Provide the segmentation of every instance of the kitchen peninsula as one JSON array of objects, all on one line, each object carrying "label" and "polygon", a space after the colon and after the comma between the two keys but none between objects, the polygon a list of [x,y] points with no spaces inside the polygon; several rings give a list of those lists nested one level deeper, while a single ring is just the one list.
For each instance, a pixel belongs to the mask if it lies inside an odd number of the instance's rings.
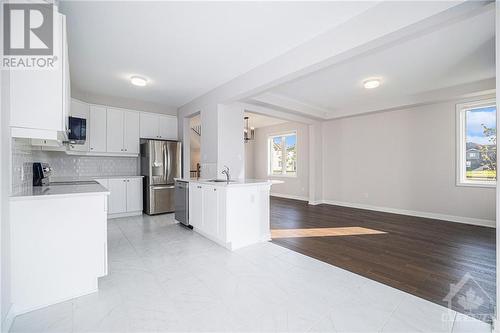
[{"label": "kitchen peninsula", "polygon": [[233,180],[229,182],[218,180],[187,180],[179,179],[178,181],[189,182],[189,223],[193,228],[197,232],[230,250],[234,250],[252,244],[270,240],[270,221],[269,198],[271,185],[276,182],[267,180]]}]

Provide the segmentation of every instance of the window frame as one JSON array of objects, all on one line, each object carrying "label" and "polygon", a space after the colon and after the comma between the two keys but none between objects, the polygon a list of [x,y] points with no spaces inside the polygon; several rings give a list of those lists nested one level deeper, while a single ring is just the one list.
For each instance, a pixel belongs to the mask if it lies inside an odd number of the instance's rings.
[{"label": "window frame", "polygon": [[[267,152],[268,158],[267,163],[268,177],[274,177],[293,178],[297,178],[299,167],[298,158],[299,154],[298,149],[298,138],[297,131],[286,131],[284,132],[269,134],[267,138]],[[284,159],[283,158],[282,173],[280,174],[272,174],[271,147],[271,143],[275,137],[286,137],[288,136],[296,136],[296,153],[297,157],[296,170],[294,175],[286,174],[286,155]]]},{"label": "window frame", "polygon": [[495,188],[497,181],[468,180],[466,177],[466,112],[472,109],[488,107],[496,107],[496,99],[492,98],[488,99],[484,99],[472,101],[470,102],[460,103],[456,105],[456,179],[456,186],[476,187]]}]

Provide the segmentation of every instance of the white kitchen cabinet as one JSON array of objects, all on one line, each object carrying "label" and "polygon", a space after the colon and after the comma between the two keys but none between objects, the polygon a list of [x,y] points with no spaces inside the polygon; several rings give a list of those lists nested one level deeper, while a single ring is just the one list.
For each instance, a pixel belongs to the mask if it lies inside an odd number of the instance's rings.
[{"label": "white kitchen cabinet", "polygon": [[89,110],[89,117],[87,133],[89,137],[89,151],[102,153],[106,152],[107,132],[107,112],[106,107],[94,105],[90,105]]},{"label": "white kitchen cabinet", "polygon": [[122,178],[110,178],[106,179],[102,178],[95,180],[98,182],[109,190],[110,194],[108,198],[108,214],[111,218],[125,216],[138,215],[142,213],[143,207],[143,194],[142,177],[124,177]]},{"label": "white kitchen cabinet", "polygon": [[135,112],[112,108],[107,108],[107,134],[106,138],[107,144],[107,152],[114,153],[124,153],[139,154],[139,115]]},{"label": "white kitchen cabinet", "polygon": [[80,118],[86,119],[86,128],[87,126],[86,135],[86,140],[84,144],[74,144],[70,143],[68,146],[68,150],[73,151],[80,151],[85,152],[89,150],[89,130],[88,132],[89,124],[89,104],[73,99],[72,98],[70,106],[70,116]]},{"label": "white kitchen cabinet", "polygon": [[189,185],[189,224],[196,228],[201,228],[203,224],[203,219],[202,221],[203,213],[202,215],[203,209],[203,185],[191,183]]},{"label": "white kitchen cabinet", "polygon": [[161,139],[176,140],[178,139],[177,126],[177,119],[176,117],[168,116],[164,116],[160,115],[159,118],[159,136]]},{"label": "white kitchen cabinet", "polygon": [[157,114],[145,113],[140,113],[140,137],[143,138],[164,139],[167,140],[178,140],[177,123],[177,117]]},{"label": "white kitchen cabinet", "polygon": [[124,113],[122,110],[111,108],[107,108],[107,135],[106,139],[107,143],[107,152],[120,153],[124,152]]},{"label": "white kitchen cabinet", "polygon": [[140,138],[139,124],[140,118],[138,112],[128,111],[124,111],[124,135],[123,133],[124,139],[123,148],[126,153],[130,153],[139,154],[139,136]]},{"label": "white kitchen cabinet", "polygon": [[10,124],[12,137],[19,137],[62,141],[67,130],[69,107],[69,65],[67,53],[66,28],[65,16],[55,12],[53,24],[55,38],[53,43],[54,53],[59,63],[51,69],[33,70],[29,69],[23,70],[10,70]]},{"label": "white kitchen cabinet", "polygon": [[126,181],[126,211],[130,212],[143,211],[143,193],[142,178],[127,178]]},{"label": "white kitchen cabinet", "polygon": [[202,227],[204,232],[213,237],[219,238],[221,236],[219,230],[219,195],[224,189],[220,187],[218,188],[214,186],[208,185],[204,185],[202,190],[203,210],[203,222]]},{"label": "white kitchen cabinet", "polygon": [[225,243],[225,218],[224,214],[225,200],[225,188],[223,187],[206,184],[196,183],[191,182],[189,186],[189,222],[193,227],[197,231],[216,242]]},{"label": "white kitchen cabinet", "polygon": [[159,136],[159,122],[158,115],[151,114],[147,113],[141,113],[140,116],[140,137],[143,138],[158,138]]},{"label": "white kitchen cabinet", "polygon": [[126,179],[119,178],[115,179],[108,179],[108,189],[110,193],[108,200],[108,214],[114,214],[126,212],[127,208],[127,195],[126,190],[127,188],[126,183]]}]

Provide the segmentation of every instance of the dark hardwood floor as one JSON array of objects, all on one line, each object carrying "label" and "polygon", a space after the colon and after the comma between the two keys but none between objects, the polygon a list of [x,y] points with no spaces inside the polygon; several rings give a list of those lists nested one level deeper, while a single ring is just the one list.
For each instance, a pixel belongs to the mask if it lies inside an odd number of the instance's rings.
[{"label": "dark hardwood floor", "polygon": [[[329,205],[312,206],[303,201],[271,197],[271,228],[275,236],[272,242],[290,249],[377,281],[444,306],[449,306],[444,299],[450,291],[450,284],[456,284],[468,273],[473,279],[464,279],[465,284],[452,299],[451,307],[455,310],[488,321],[493,313],[496,300],[495,283],[495,229],[430,219]],[[477,302],[464,308],[463,298]],[[352,227],[366,228],[369,233]],[[284,231],[281,229],[309,229]],[[336,236],[336,230],[342,231]]]}]

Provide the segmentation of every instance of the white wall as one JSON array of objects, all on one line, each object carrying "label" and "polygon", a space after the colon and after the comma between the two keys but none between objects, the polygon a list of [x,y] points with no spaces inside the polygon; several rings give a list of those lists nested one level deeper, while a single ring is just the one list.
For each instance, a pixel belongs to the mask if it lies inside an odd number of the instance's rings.
[{"label": "white wall", "polygon": [[253,140],[249,141],[244,144],[245,152],[245,178],[248,179],[255,179],[255,172],[254,168],[255,164],[255,157],[254,153],[255,149],[255,141]]},{"label": "white wall", "polygon": [[[244,109],[238,106],[230,105],[218,105],[218,148],[217,171],[217,178],[224,178],[225,176],[220,174],[225,166],[230,167],[230,175],[232,179],[245,179],[244,141],[243,137],[244,121]],[[204,136],[202,131],[202,141]]]},{"label": "white wall", "polygon": [[365,205],[453,216],[491,221],[495,221],[495,188],[456,187],[455,165],[456,137],[455,106],[459,101],[455,101],[394,111],[347,118],[325,122],[323,128],[324,161],[323,166],[323,197],[325,201]]},{"label": "white wall", "polygon": [[[254,153],[254,174],[256,179],[275,179],[285,183],[273,185],[271,189],[272,194],[285,196],[304,200],[308,200],[309,190],[309,127],[305,124],[293,122],[289,122],[281,124],[267,127],[257,128],[255,132]],[[268,176],[268,137],[272,135],[292,132],[297,131],[297,177],[286,177]]]},{"label": "white wall", "polygon": [[[0,158],[2,162],[0,164],[0,240],[1,244],[0,249],[1,254],[0,261],[0,277],[1,281],[0,298],[1,330],[3,332],[7,331],[10,324],[7,319],[7,315],[11,307],[11,283],[10,276],[11,272],[10,257],[10,217],[8,197],[11,189],[11,174],[10,170],[11,166],[11,145],[9,125],[10,106],[9,93],[9,73],[6,71],[1,71],[1,85],[1,98],[0,105],[1,109],[0,118]],[[0,8],[0,15],[2,13]]]}]

